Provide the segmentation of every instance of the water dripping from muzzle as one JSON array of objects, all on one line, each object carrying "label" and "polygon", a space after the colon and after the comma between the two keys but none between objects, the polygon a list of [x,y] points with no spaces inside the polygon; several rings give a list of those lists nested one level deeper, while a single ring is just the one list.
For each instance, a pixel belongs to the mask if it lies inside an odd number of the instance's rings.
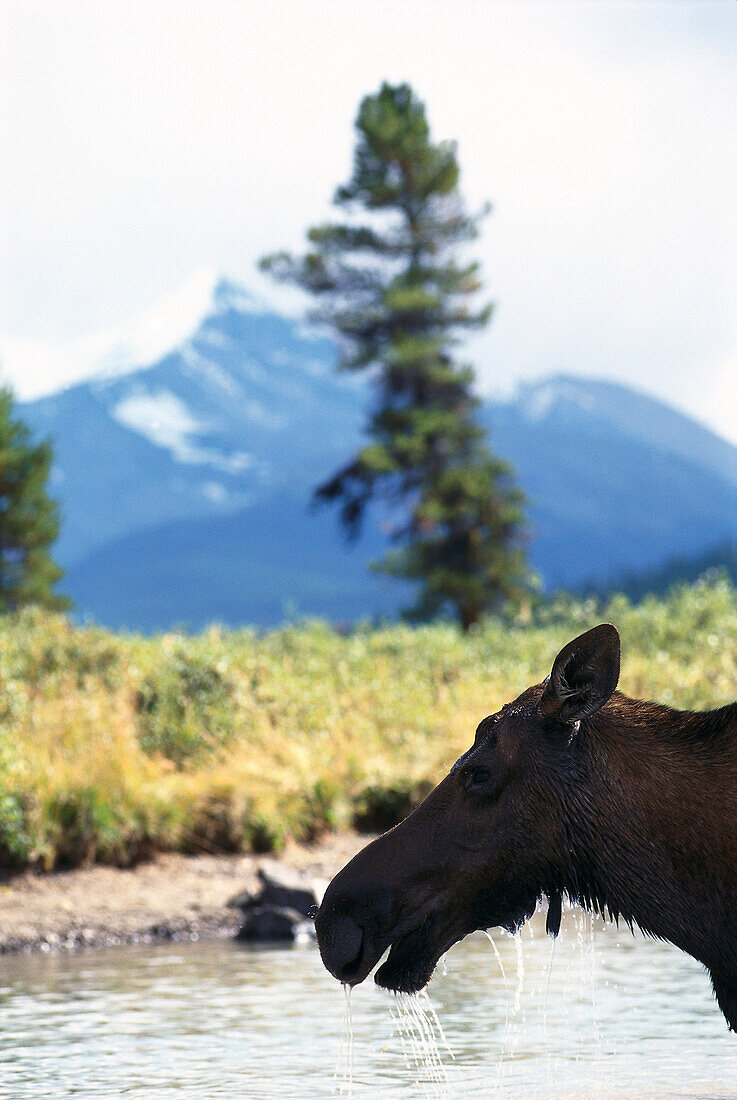
[{"label": "water dripping from muzzle", "polygon": [[513,1002],[510,995],[511,991],[503,961],[494,939],[488,930],[484,933],[492,946],[502,977],[504,988],[505,1021],[500,1053],[497,1062],[497,1089],[501,1088],[506,1077],[508,1065],[514,1061],[520,1040],[521,1033],[520,1029],[524,1022],[524,1014],[522,1010],[522,998],[524,987],[525,973],[521,929],[512,935],[515,947],[516,969],[516,981]]},{"label": "water dripping from muzzle", "polygon": [[352,987],[344,982],[343,987],[345,999],[344,1024],[336,1067],[333,1076],[334,1085],[333,1092],[340,1096],[353,1097],[354,1045],[354,1034],[352,1018],[351,992]]},{"label": "water dripping from muzzle", "polygon": [[501,972],[504,990],[505,1000],[504,1042],[506,1042],[509,1031],[510,1020],[509,997],[509,987],[506,973],[501,955],[491,934],[487,929],[484,933],[491,945]]},{"label": "water dripping from muzzle", "polygon": [[525,976],[523,950],[520,930],[514,936],[516,952],[517,974],[517,981],[514,1000],[514,1015],[520,1012],[524,987],[524,982]]},{"label": "water dripping from muzzle", "polygon": [[453,1060],[454,1054],[449,1045],[433,1005],[426,990],[413,994],[395,993],[395,1010],[390,1010],[394,1026],[399,1039],[405,1063],[414,1075],[416,1087],[428,1084],[438,1087],[440,1096],[447,1096],[449,1083],[447,1072],[438,1044],[438,1038]]},{"label": "water dripping from muzzle", "polygon": [[551,980],[557,937],[552,938],[547,974],[543,1007],[542,1023],[543,1027],[543,1039],[545,1050],[546,1064],[548,1068],[548,1077],[550,1080],[550,1052],[548,1038],[548,1004]]}]

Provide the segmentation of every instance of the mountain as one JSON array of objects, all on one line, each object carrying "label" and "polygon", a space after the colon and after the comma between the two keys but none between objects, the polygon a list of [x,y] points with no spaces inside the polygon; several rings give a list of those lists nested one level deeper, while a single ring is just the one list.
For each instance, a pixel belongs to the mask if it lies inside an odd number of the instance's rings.
[{"label": "mountain", "polygon": [[[51,486],[62,507],[63,527],[56,554],[67,571],[64,584],[81,614],[113,626],[152,630],[183,623],[195,629],[208,622],[273,624],[288,614],[318,614],[337,621],[393,613],[408,600],[405,588],[365,568],[386,547],[379,511],[367,517],[364,536],[352,547],[345,544],[332,509],[309,510],[311,489],[352,455],[359,441],[371,396],[367,383],[334,371],[335,351],[329,339],[266,305],[230,281],[200,277],[160,309],[151,308],[142,321],[56,350],[0,340],[0,369],[30,398],[18,410],[39,437],[51,436],[56,450]],[[511,400],[484,403],[479,414],[496,450],[513,464],[529,499],[531,560],[548,588],[604,585],[626,574],[654,569],[670,558],[693,556],[737,538],[737,448],[655,399],[613,383],[561,376],[521,387]],[[49,393],[48,379],[57,368],[67,387]]]},{"label": "mountain", "polygon": [[263,307],[233,284],[220,279],[213,285],[206,309],[187,339],[152,363],[123,373],[107,372],[20,406],[21,414],[39,436],[51,436],[56,450],[52,487],[62,504],[63,526],[57,556],[68,568],[111,540],[168,521],[230,514],[280,494],[305,504],[312,486],[353,447],[361,428],[364,398],[352,378],[336,378],[332,368],[335,351],[328,340]]},{"label": "mountain", "polygon": [[626,593],[630,599],[637,601],[649,594],[663,595],[676,583],[692,583],[707,575],[725,575],[737,586],[737,543],[728,542],[700,552],[694,556],[678,556],[669,559],[652,570],[621,576],[612,588],[604,588],[600,594],[604,595],[613,590]]},{"label": "mountain", "polygon": [[382,536],[369,528],[358,550],[348,545],[337,530],[335,515],[324,509],[310,515],[303,500],[279,495],[230,515],[166,522],[112,541],[71,568],[64,587],[73,593],[79,609],[89,610],[97,621],[120,627],[151,631],[179,625],[198,630],[209,623],[272,625],[296,616],[315,615],[340,623],[391,616],[411,598],[407,587],[368,571],[368,562],[382,553]]},{"label": "mountain", "polygon": [[692,557],[710,548],[734,540],[737,533],[737,449],[702,426],[651,397],[610,382],[561,376],[521,387],[513,401],[484,406],[481,420],[491,432],[495,449],[510,460],[529,499],[532,541],[529,554],[548,588],[593,586],[602,588],[624,576],[651,570],[672,557]]}]

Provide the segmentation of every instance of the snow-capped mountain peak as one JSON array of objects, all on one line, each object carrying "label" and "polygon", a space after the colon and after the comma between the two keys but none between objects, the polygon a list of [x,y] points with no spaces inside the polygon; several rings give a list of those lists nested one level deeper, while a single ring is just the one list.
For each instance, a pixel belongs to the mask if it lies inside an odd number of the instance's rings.
[{"label": "snow-capped mountain peak", "polygon": [[64,340],[57,341],[0,335],[0,382],[12,385],[19,399],[26,401],[53,394],[77,383],[97,378],[112,378],[149,366],[184,344],[202,325],[206,319],[232,308],[242,312],[265,312],[268,306],[243,288],[210,269],[201,269],[188,278],[177,290],[166,295],[126,322]]},{"label": "snow-capped mountain peak", "polygon": [[555,376],[539,382],[520,384],[511,403],[515,401],[519,404],[523,414],[529,421],[536,422],[543,420],[553,413],[557,407],[565,403],[580,410],[584,415],[595,408],[594,396],[577,380],[560,376]]}]

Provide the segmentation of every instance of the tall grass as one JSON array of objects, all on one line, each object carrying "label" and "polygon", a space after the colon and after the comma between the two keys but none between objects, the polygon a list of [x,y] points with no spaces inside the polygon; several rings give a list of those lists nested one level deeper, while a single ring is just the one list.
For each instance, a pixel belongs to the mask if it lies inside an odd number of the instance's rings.
[{"label": "tall grass", "polygon": [[401,817],[443,774],[470,742],[479,719],[546,674],[558,649],[571,637],[604,618],[617,623],[623,639],[622,691],[685,708],[714,708],[737,697],[737,592],[724,577],[713,577],[632,606],[623,596],[601,605],[565,597],[539,608],[527,624],[491,619],[475,634],[464,636],[451,624],[358,629],[345,638],[321,623],[290,626],[266,634],[212,628],[199,636],[169,634],[150,639],[72,625],[66,618],[30,610],[0,619],[0,864],[12,867],[73,865],[92,860],[126,865],[162,848],[193,852],[263,850],[354,823],[382,829]]}]

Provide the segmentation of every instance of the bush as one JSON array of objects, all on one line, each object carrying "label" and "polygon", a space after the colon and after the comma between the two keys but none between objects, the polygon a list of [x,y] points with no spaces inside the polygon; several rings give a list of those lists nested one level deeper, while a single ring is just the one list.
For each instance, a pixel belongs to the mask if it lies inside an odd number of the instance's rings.
[{"label": "bush", "polygon": [[137,696],[136,704],[139,715],[139,743],[146,754],[160,754],[181,768],[186,763],[198,763],[231,741],[234,729],[234,715],[232,703],[233,687],[221,669],[205,658],[178,649],[147,675]]},{"label": "bush", "polygon": [[405,781],[399,781],[392,786],[375,785],[367,787],[359,797],[354,817],[354,825],[360,832],[384,832],[400,822],[425,798],[432,788],[432,784],[426,781],[415,785]]},{"label": "bush", "polygon": [[25,808],[18,794],[0,794],[0,867],[8,869],[23,867],[30,862],[32,851],[32,843],[27,825]]}]

